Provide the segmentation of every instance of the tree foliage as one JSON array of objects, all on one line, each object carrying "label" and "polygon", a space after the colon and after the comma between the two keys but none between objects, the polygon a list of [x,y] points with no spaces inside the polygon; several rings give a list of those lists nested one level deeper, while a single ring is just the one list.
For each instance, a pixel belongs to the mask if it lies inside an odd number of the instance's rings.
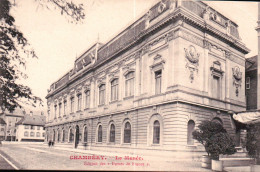
[{"label": "tree foliage", "polygon": [[235,147],[234,141],[233,140],[221,124],[217,122],[211,121],[205,120],[207,121],[202,121],[202,122],[198,127],[199,129],[194,131],[192,134],[194,139],[195,139],[199,142],[204,146],[207,153],[212,159],[214,159],[218,160],[220,154],[228,154],[228,155],[232,154],[236,152]]},{"label": "tree foliage", "polygon": [[260,164],[260,124],[251,124],[247,126],[248,130],[247,131],[246,148],[250,157],[255,158],[257,164]]},{"label": "tree foliage", "polygon": [[[10,11],[11,7],[16,4],[11,4],[9,0],[1,0],[0,3],[0,68],[0,105],[2,112],[6,110],[10,111],[10,112],[14,111],[16,107],[22,107],[23,104],[27,104],[35,106],[37,102],[42,103],[42,100],[38,97],[32,94],[30,87],[18,83],[19,79],[23,78],[27,79],[27,75],[21,70],[26,68],[26,60],[29,58],[37,58],[35,51],[32,48],[27,39],[26,39],[21,31],[19,31],[15,25],[15,18],[11,16]],[[38,2],[43,3],[45,1],[46,4],[51,3],[59,9],[61,10],[61,15],[63,12],[69,16],[73,21],[78,22],[84,19],[84,13],[82,5],[76,5],[72,2],[68,2],[64,0],[42,0],[38,0]]]}]

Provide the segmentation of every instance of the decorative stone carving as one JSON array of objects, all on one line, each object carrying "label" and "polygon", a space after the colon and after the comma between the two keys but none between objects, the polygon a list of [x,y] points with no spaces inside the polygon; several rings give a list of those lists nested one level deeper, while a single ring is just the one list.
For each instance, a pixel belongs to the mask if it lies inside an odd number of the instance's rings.
[{"label": "decorative stone carving", "polygon": [[186,60],[187,61],[186,66],[186,68],[188,68],[190,72],[190,78],[189,76],[191,83],[192,83],[194,79],[194,71],[197,71],[198,74],[199,58],[200,54],[198,53],[197,52],[196,48],[192,45],[190,45],[187,49],[185,48],[184,47]]},{"label": "decorative stone carving", "polygon": [[242,79],[242,72],[241,72],[239,67],[237,66],[233,68],[232,67],[233,75],[233,84],[236,88],[236,96],[238,96],[239,92],[238,88],[241,87]]},{"label": "decorative stone carving", "polygon": [[150,10],[146,13],[145,18],[145,29],[147,29],[148,28],[150,23],[151,11]]},{"label": "decorative stone carving", "polygon": [[163,64],[164,66],[165,61],[160,54],[158,54],[154,57],[153,64],[149,67],[153,70],[156,71],[160,69],[163,69]]},{"label": "decorative stone carving", "polygon": [[166,4],[162,1],[161,1],[158,7],[158,12],[160,13],[164,11],[166,7]]},{"label": "decorative stone carving", "polygon": [[213,75],[217,76],[222,77],[224,72],[221,67],[221,63],[218,61],[214,61],[212,66],[210,68],[211,72],[212,70],[212,75]]}]

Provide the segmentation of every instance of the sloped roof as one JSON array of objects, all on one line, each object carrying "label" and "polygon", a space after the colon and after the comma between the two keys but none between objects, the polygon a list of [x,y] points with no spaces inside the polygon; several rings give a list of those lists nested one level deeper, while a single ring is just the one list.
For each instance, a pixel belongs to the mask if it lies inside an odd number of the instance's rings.
[{"label": "sloped roof", "polygon": [[3,115],[3,114],[7,116],[19,117],[23,117],[25,113],[24,109],[18,108],[16,108],[12,113],[7,110],[0,114]]},{"label": "sloped roof", "polygon": [[246,65],[245,63],[246,71],[246,72],[254,70],[257,70],[257,58],[258,56],[257,55],[246,59]]},{"label": "sloped roof", "polygon": [[24,118],[17,122],[16,125],[24,124],[25,125],[29,125],[44,126],[45,124],[45,116],[40,115],[42,116],[36,115],[31,116],[29,115],[25,115]]},{"label": "sloped roof", "polygon": [[1,117],[0,120],[0,124],[6,124],[6,123]]}]

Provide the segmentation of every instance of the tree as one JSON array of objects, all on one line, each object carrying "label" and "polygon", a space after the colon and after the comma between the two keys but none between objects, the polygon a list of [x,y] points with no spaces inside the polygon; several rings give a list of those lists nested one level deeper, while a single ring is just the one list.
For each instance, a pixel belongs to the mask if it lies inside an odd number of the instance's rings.
[{"label": "tree", "polygon": [[236,152],[235,145],[232,139],[222,125],[216,122],[212,121],[204,120],[198,127],[199,129],[194,131],[192,134],[193,134],[193,138],[197,140],[199,142],[204,146],[207,153],[212,159],[218,160],[220,154],[229,154],[227,155],[233,154]]},{"label": "tree", "polygon": [[[18,107],[22,107],[24,103],[34,106],[38,103],[42,104],[42,100],[38,97],[34,95],[29,87],[22,84],[19,84],[18,80],[22,78],[27,78],[27,76],[21,69],[26,67],[26,60],[29,58],[38,58],[35,52],[32,48],[28,41],[23,35],[16,27],[14,23],[15,21],[14,17],[10,15],[10,11],[11,7],[16,4],[11,4],[9,0],[1,0],[0,3],[0,68],[0,105],[2,113],[6,110],[12,112]],[[64,13],[70,17],[71,21],[77,23],[83,20],[85,16],[83,6],[82,4],[76,5],[72,2],[68,2],[65,0],[37,0],[41,5],[45,5],[49,10],[49,4],[51,4],[60,10],[62,15]]]},{"label": "tree", "polygon": [[257,165],[258,164],[259,166],[260,162],[260,123],[255,123],[257,124],[248,124],[247,127],[247,132],[246,147],[249,156],[255,159]]}]

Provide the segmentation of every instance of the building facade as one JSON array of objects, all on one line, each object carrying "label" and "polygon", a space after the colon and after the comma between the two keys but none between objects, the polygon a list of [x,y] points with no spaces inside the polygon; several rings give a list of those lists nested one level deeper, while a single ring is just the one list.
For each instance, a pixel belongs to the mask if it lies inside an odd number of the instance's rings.
[{"label": "building facade", "polygon": [[197,1],[176,1],[164,0],[155,4],[149,11],[107,43],[96,43],[75,60],[75,67],[57,81],[52,84],[47,94],[48,111],[46,127],[46,141],[53,140],[60,146],[79,148],[128,152],[141,151],[148,153],[161,153],[167,151],[178,156],[180,151],[185,152],[192,152],[202,150],[200,145],[192,139],[192,132],[199,125],[202,120],[214,120],[221,123],[234,138],[237,132],[231,113],[246,110],[245,95],[245,55],[249,51],[241,41],[239,36],[237,24],[203,2]]},{"label": "building facade", "polygon": [[246,79],[245,83],[246,93],[247,110],[256,110],[257,108],[257,64],[257,56],[252,56],[254,57],[247,58],[246,61]]},{"label": "building facade", "polygon": [[45,121],[45,116],[33,115],[25,115],[23,119],[22,119],[16,123],[17,130],[16,135],[17,141],[21,142],[22,141],[39,142],[43,142],[45,138],[45,127],[44,129]]},{"label": "building facade", "polygon": [[17,129],[16,127],[16,123],[24,117],[25,113],[25,111],[21,109],[17,108],[16,110],[11,113],[9,112],[4,112],[0,114],[0,117],[6,122],[5,135],[4,133],[5,137],[4,140],[7,141],[16,141],[16,133]]},{"label": "building facade", "polygon": [[1,141],[5,140],[6,130],[6,123],[1,117],[0,120],[0,141]]}]

